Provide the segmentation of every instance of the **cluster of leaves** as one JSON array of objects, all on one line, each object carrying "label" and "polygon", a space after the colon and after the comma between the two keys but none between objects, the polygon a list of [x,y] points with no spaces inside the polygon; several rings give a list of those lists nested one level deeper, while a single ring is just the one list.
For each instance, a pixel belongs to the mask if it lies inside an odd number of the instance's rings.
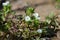
[{"label": "cluster of leaves", "polygon": [[[2,10],[0,10],[0,30],[6,31],[7,31],[10,26],[10,24],[11,23],[7,22],[6,18],[9,16],[7,16],[11,11],[11,6],[9,5],[5,6],[4,6]],[[6,29],[7,30],[5,30],[5,29]]]},{"label": "cluster of leaves", "polygon": [[[59,24],[57,20],[56,21],[57,18],[58,17],[52,14],[51,13],[48,17],[47,15],[45,22],[41,22],[41,28],[45,29],[45,31],[47,31],[44,35],[44,33],[42,34],[46,37],[52,37],[57,35],[55,34],[57,29],[55,29],[59,27]],[[43,26],[43,27],[42,28],[42,26]]]},{"label": "cluster of leaves", "polygon": [[[11,11],[11,7],[10,4],[8,5],[3,7],[3,8],[0,12],[0,31],[4,32],[5,34],[6,32],[5,37],[6,40],[8,39],[9,40],[39,40],[44,37],[51,37],[55,35],[56,28],[59,27],[59,24],[56,19],[57,19],[57,16],[56,16],[52,14],[48,16],[47,16],[45,21],[41,21],[39,20],[39,16],[36,18],[37,17],[33,16],[33,13],[35,16],[34,12],[35,14],[34,9],[35,8],[29,7],[25,10],[26,15],[13,15],[13,17],[11,18],[9,18],[9,15],[14,12]],[[36,16],[37,16],[37,15],[36,14]],[[27,17],[26,18],[26,16],[27,16]],[[37,18],[38,18],[38,19],[37,20]],[[26,21],[26,19],[27,19],[27,20]],[[4,36],[4,35],[3,34],[3,36]],[[2,39],[3,40],[4,38]]]}]

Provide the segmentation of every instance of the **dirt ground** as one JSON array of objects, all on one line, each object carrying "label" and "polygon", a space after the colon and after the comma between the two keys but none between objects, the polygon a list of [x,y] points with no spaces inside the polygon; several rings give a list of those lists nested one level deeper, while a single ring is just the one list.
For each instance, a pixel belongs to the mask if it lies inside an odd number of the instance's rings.
[{"label": "dirt ground", "polygon": [[[14,0],[11,1],[12,9],[12,10],[16,10],[16,15],[22,14],[23,16],[25,14],[24,9],[25,7],[30,6],[34,7],[35,8],[35,12],[38,12],[41,18],[41,20],[44,20],[47,15],[51,13],[54,13],[56,16],[59,12],[60,14],[60,9],[59,11],[56,7],[55,9],[55,5],[54,0],[18,0],[14,1],[16,0],[12,1]],[[60,40],[58,38],[54,37],[53,40]]]},{"label": "dirt ground", "polygon": [[[56,9],[55,6],[54,2],[51,0],[47,1],[49,0],[16,0],[18,1],[14,1],[12,2],[11,0],[12,4],[11,2],[12,6],[12,10],[16,10],[17,12],[17,16],[19,14],[26,14],[24,12],[24,8],[28,6],[32,6],[35,7],[35,12],[38,12],[41,18],[41,20],[44,20],[47,15],[53,12],[54,14],[58,14],[60,11],[60,10]],[[19,11],[17,11],[17,10],[18,10]]]}]

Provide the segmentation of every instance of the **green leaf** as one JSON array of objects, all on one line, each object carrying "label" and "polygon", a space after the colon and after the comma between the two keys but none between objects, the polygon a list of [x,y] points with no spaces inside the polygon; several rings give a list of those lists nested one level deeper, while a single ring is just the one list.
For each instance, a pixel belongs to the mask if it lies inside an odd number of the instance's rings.
[{"label": "green leaf", "polygon": [[11,11],[11,5],[10,4],[8,5],[3,7],[4,14],[5,13],[7,13]]},{"label": "green leaf", "polygon": [[46,20],[50,20],[53,19],[54,15],[55,16],[53,12],[51,12],[46,18]]},{"label": "green leaf", "polygon": [[33,12],[34,14],[34,8],[30,7],[29,6],[26,10],[26,15],[27,15],[31,16],[32,14]]},{"label": "green leaf", "polygon": [[60,0],[55,0],[58,2],[60,2]]},{"label": "green leaf", "polygon": [[3,16],[1,16],[2,21],[5,21],[5,17]]},{"label": "green leaf", "polygon": [[39,25],[39,21],[38,20],[34,20],[34,27],[38,27]]}]

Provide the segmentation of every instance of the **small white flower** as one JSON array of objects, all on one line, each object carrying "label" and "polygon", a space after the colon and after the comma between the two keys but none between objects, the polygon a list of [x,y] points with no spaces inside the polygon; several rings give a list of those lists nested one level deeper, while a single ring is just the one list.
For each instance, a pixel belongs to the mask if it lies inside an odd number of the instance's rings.
[{"label": "small white flower", "polygon": [[25,19],[25,21],[30,21],[30,17],[28,16],[26,16]]},{"label": "small white flower", "polygon": [[35,17],[38,17],[39,16],[38,13],[33,13],[34,18]]},{"label": "small white flower", "polygon": [[36,19],[40,20],[40,18],[38,14],[39,13],[33,13],[33,15]]},{"label": "small white flower", "polygon": [[7,1],[5,2],[8,4],[11,2]]},{"label": "small white flower", "polygon": [[38,29],[37,31],[38,33],[42,33],[42,29]]},{"label": "small white flower", "polygon": [[5,6],[9,4],[9,1],[5,1],[7,2],[3,3],[3,6]]},{"label": "small white flower", "polygon": [[41,40],[47,40],[45,38],[41,38]]}]

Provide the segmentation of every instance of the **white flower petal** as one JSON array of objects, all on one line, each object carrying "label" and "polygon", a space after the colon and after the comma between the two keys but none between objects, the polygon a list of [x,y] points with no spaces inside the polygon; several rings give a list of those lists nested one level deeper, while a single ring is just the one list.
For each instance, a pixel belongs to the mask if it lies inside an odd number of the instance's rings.
[{"label": "white flower petal", "polygon": [[25,21],[30,21],[30,17],[28,16],[26,16],[25,19]]},{"label": "white flower petal", "polygon": [[47,40],[45,38],[41,38],[41,40]]},{"label": "white flower petal", "polygon": [[34,18],[35,17],[38,17],[39,16],[38,13],[33,13]]},{"label": "white flower petal", "polygon": [[3,3],[3,6],[8,5],[5,3]]},{"label": "white flower petal", "polygon": [[7,1],[5,2],[8,4],[11,2]]},{"label": "white flower petal", "polygon": [[9,1],[5,1],[7,2],[3,3],[3,6],[5,6],[9,4]]},{"label": "white flower petal", "polygon": [[42,29],[38,29],[37,31],[38,33],[42,33]]}]

